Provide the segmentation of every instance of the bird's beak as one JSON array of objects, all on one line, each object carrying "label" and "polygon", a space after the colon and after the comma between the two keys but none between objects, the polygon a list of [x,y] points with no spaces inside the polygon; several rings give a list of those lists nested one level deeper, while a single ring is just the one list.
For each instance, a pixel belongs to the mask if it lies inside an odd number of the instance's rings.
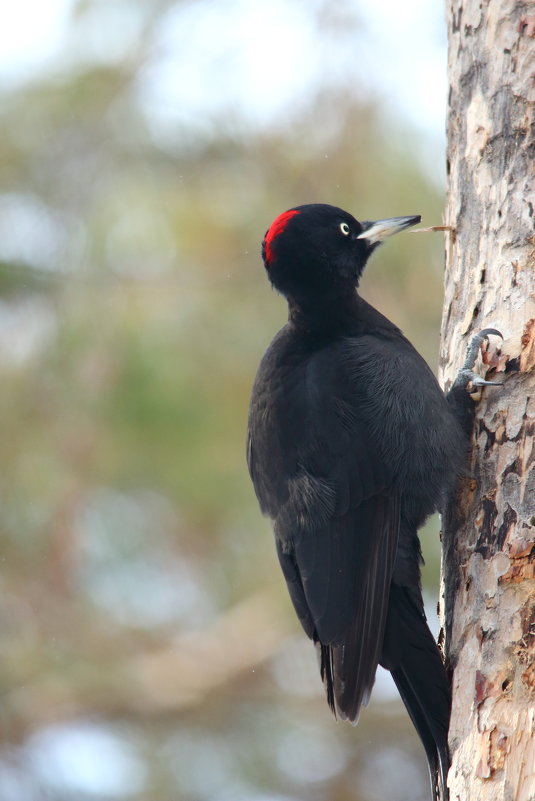
[{"label": "bird's beak", "polygon": [[365,239],[371,244],[377,244],[381,242],[386,238],[420,222],[421,220],[421,215],[410,216],[382,219],[382,220],[362,222],[363,230],[357,237],[357,239]]}]

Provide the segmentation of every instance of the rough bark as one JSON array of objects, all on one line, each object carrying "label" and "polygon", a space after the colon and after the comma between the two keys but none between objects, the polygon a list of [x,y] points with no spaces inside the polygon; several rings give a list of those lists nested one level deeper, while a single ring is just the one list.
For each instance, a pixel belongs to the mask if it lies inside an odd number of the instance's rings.
[{"label": "rough bark", "polygon": [[535,480],[535,287],[534,184],[535,8],[532,2],[463,0],[446,0],[449,33],[448,202],[445,222],[454,229],[447,237],[446,291],[442,329],[442,380],[447,387],[462,361],[470,335],[487,326],[498,328],[503,332],[502,388],[486,388],[477,408],[471,443],[470,472],[443,519],[444,619],[446,654],[452,669],[453,703],[450,737],[452,764],[449,779],[451,801],[535,801]]}]

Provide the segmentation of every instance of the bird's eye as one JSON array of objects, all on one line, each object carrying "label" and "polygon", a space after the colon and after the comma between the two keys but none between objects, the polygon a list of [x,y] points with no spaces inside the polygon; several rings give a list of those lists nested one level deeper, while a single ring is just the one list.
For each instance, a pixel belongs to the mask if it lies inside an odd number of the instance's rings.
[{"label": "bird's eye", "polygon": [[349,235],[350,231],[349,225],[345,222],[342,222],[340,225],[340,229],[343,234],[345,235]]}]

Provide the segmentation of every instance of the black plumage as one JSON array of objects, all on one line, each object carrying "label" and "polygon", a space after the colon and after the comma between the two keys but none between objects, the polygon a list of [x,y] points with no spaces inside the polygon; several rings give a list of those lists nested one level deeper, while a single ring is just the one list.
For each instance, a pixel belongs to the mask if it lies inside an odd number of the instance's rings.
[{"label": "black plumage", "polygon": [[289,300],[289,320],[270,345],[260,365],[251,397],[247,462],[261,508],[273,521],[278,555],[296,612],[306,632],[316,643],[329,704],[337,716],[356,723],[361,706],[368,703],[378,663],[390,670],[426,750],[434,789],[445,797],[450,690],[440,654],[425,620],[420,583],[421,552],[417,532],[427,517],[441,506],[459,474],[466,450],[466,438],[452,404],[448,403],[431,370],[399,329],[357,294],[358,282],[369,256],[384,237],[419,221],[418,216],[362,223],[340,208],[318,204],[297,207],[279,216],[267,232],[262,247],[269,281]]}]

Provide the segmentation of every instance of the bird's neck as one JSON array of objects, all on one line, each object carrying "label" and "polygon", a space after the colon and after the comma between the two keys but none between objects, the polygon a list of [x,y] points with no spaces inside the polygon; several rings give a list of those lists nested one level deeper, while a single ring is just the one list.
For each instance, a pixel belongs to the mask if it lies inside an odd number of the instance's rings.
[{"label": "bird's neck", "polygon": [[289,321],[299,329],[313,333],[324,334],[335,334],[353,326],[359,317],[359,306],[362,302],[355,289],[350,292],[339,294],[329,294],[308,296],[297,299],[290,298],[288,302],[289,308]]}]

